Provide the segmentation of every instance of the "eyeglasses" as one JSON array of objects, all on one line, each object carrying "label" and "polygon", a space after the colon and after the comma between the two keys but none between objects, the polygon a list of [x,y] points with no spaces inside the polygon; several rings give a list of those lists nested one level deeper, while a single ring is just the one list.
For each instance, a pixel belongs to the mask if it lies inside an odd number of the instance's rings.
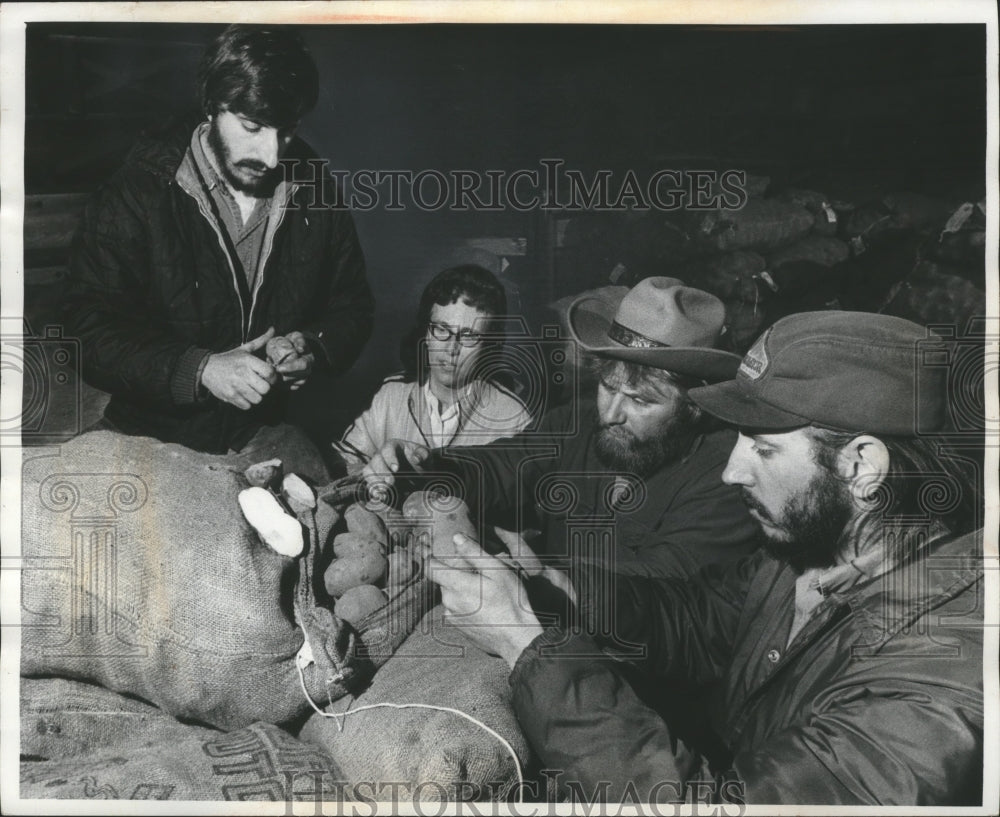
[{"label": "eyeglasses", "polygon": [[478,345],[482,341],[483,335],[467,328],[463,328],[456,330],[444,324],[438,323],[430,323],[428,328],[431,335],[435,340],[443,342],[450,341],[453,337],[457,339],[459,344],[464,347],[473,347]]}]

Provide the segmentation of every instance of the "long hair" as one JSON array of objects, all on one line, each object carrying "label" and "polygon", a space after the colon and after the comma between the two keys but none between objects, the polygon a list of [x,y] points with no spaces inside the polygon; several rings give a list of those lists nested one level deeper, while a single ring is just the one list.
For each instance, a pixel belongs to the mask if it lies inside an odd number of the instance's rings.
[{"label": "long hair", "polygon": [[197,88],[203,111],[207,115],[213,115],[223,108],[242,114],[264,125],[280,128],[294,125],[317,104],[319,83],[317,68],[300,35],[292,29],[279,26],[231,25],[219,34],[207,48],[199,68]]},{"label": "long hair", "polygon": [[[881,483],[866,497],[867,505],[859,517],[855,534],[860,542],[889,528],[893,533],[893,560],[904,561],[916,556],[930,522],[953,535],[960,535],[980,528],[982,516],[982,492],[979,488],[978,470],[973,463],[942,453],[935,437],[904,437],[875,434],[885,445],[889,454],[889,467]],[[822,467],[837,474],[837,455],[848,444],[862,434],[810,427],[816,461]]]},{"label": "long hair", "polygon": [[[416,378],[420,372],[426,372],[426,360],[421,361],[421,355],[426,354],[424,340],[430,321],[431,311],[434,305],[444,306],[457,302],[463,302],[492,318],[505,316],[507,311],[506,293],[503,286],[493,273],[479,265],[467,264],[446,269],[436,275],[423,290],[417,312],[416,323],[403,339],[400,348],[400,355],[407,378]],[[503,343],[496,326],[491,325],[488,329],[491,337],[487,344],[489,349],[498,349]]]}]

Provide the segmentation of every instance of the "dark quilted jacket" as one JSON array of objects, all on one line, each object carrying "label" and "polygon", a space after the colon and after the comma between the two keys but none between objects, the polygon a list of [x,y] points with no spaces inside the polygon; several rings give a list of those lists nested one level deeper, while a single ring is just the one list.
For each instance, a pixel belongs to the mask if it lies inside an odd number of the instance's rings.
[{"label": "dark quilted jacket", "polygon": [[[563,792],[576,798],[602,796],[616,803],[631,792],[632,801],[677,801],[687,796],[729,804],[969,806],[982,803],[984,719],[984,611],[983,540],[981,531],[933,543],[922,556],[840,594],[832,593],[789,645],[795,575],[789,567],[760,552],[726,569],[711,566],[689,581],[620,577],[606,603],[593,607],[597,630],[613,634],[599,643],[584,635],[547,629],[520,657],[510,679],[518,719],[546,769],[559,770]],[[672,734],[669,726],[637,697],[622,673],[622,649],[645,648],[644,670],[660,683],[683,680],[698,686],[720,680],[722,690],[710,718],[729,752],[717,769]],[[619,661],[605,653],[612,643]]]},{"label": "dark quilted jacket", "polygon": [[[278,335],[300,330],[315,342],[318,365],[335,374],[346,370],[355,360],[371,333],[374,303],[366,278],[364,259],[349,211],[315,205],[338,201],[328,174],[322,199],[312,184],[297,185],[275,232],[257,293],[248,292],[238,260],[234,269],[221,234],[178,170],[197,122],[183,122],[137,144],[118,171],[90,201],[74,243],[66,321],[69,334],[81,339],[84,379],[113,395],[104,416],[126,433],[147,435],[213,453],[241,447],[261,425],[281,418],[286,392],[275,387],[260,405],[243,412],[195,389],[198,367],[207,352],[228,351],[274,327]],[[309,148],[296,139],[284,161],[312,158]],[[301,161],[295,178],[302,178],[309,166]]]}]

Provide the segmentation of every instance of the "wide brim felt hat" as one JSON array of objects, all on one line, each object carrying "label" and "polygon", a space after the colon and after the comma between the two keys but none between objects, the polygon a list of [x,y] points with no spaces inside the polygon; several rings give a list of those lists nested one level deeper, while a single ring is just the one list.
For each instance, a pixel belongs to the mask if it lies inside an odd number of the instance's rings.
[{"label": "wide brim felt hat", "polygon": [[742,359],[731,352],[715,348],[722,334],[725,320],[725,306],[712,294],[684,286],[680,280],[661,277],[646,279],[627,292],[615,286],[599,294],[587,294],[574,301],[568,309],[568,322],[571,335],[583,349],[590,353],[674,372],[714,383],[734,377]]}]

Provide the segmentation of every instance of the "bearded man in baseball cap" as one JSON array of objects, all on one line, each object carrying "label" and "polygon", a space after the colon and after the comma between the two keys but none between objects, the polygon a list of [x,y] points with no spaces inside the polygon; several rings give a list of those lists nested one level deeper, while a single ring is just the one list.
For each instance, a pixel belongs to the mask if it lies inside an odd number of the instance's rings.
[{"label": "bearded man in baseball cap", "polygon": [[[785,317],[764,334],[746,355],[733,379],[689,391],[694,403],[740,430],[722,479],[739,488],[768,545],[729,569],[707,568],[690,580],[617,578],[604,604],[590,605],[581,628],[544,628],[524,603],[518,574],[462,536],[458,557],[429,563],[451,620],[484,648],[507,660],[517,719],[545,768],[559,770],[564,794],[613,801],[683,801],[692,796],[737,804],[967,806],[983,804],[983,552],[981,491],[959,448],[950,454],[941,445],[948,418],[945,345],[920,326],[895,317],[847,312],[819,312]],[[610,656],[623,643],[647,645],[643,667],[653,679],[721,684],[712,722],[723,749],[716,753],[679,741],[673,728],[633,692],[620,660]],[[599,594],[578,584],[567,591],[593,601]]]}]

